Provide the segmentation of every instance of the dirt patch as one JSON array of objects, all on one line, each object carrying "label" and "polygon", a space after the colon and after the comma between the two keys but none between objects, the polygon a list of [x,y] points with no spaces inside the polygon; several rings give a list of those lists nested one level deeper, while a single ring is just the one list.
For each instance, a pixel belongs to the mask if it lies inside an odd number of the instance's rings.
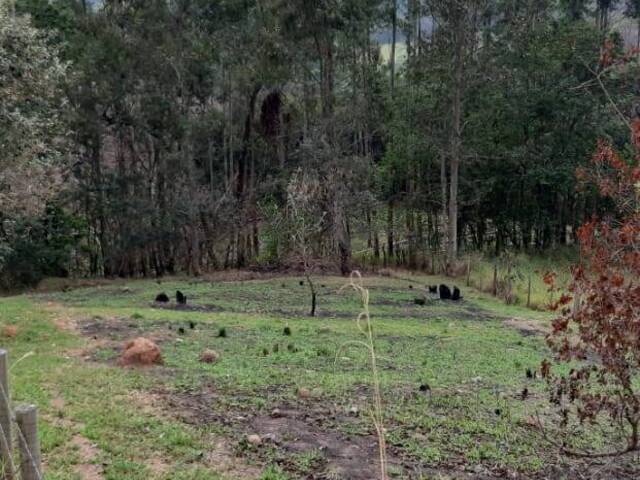
[{"label": "dirt patch", "polygon": [[226,310],[218,306],[212,305],[181,304],[177,304],[153,302],[151,305],[152,308],[167,310],[177,311],[196,312],[222,312]]},{"label": "dirt patch", "polygon": [[[175,421],[176,417],[183,422],[196,426],[200,426],[204,424],[223,423],[223,419],[227,419],[229,423],[243,419],[238,412],[235,416],[231,410],[223,410],[217,413],[213,412],[218,396],[209,388],[207,391],[199,393],[177,393],[168,391],[148,392],[138,391],[132,392],[130,398],[145,413],[170,421]],[[248,465],[245,460],[235,454],[232,448],[232,442],[227,438],[212,434],[207,436],[206,444],[210,447],[203,453],[202,462],[217,473],[229,478],[236,478],[246,480],[253,480],[261,477],[262,470],[256,466]],[[154,474],[160,475],[168,470],[169,466],[160,459],[153,458],[146,463]]]},{"label": "dirt patch", "polygon": [[77,434],[72,437],[70,444],[73,445],[77,452],[81,462],[74,466],[75,473],[83,480],[100,480],[105,478],[102,465],[95,463],[100,454],[100,450],[87,439],[81,435]]},{"label": "dirt patch", "polygon": [[173,327],[174,323],[170,322],[160,322],[146,323],[142,324],[130,319],[111,318],[107,319],[95,317],[91,319],[84,319],[76,322],[76,328],[83,336],[92,338],[95,340],[107,340],[115,342],[120,342],[144,335],[158,344],[172,339],[176,336],[169,327]]},{"label": "dirt patch", "polygon": [[511,318],[503,321],[503,325],[513,328],[517,329],[523,336],[537,336],[549,334],[551,330],[548,325],[543,324],[541,321],[537,321],[528,319],[518,318]]},{"label": "dirt patch", "polygon": [[[249,429],[282,449],[287,453],[286,458],[291,459],[291,455],[310,453],[319,456],[318,460],[321,464],[321,471],[314,471],[309,478],[328,478],[358,480],[368,480],[379,477],[378,443],[375,436],[357,436],[347,437],[334,431],[326,431],[309,422],[309,417],[299,412],[293,412],[287,409],[286,416],[259,416],[249,421]],[[396,468],[401,467],[401,461],[394,456],[390,456],[387,461]],[[295,464],[289,466],[295,468]]]},{"label": "dirt patch", "polygon": [[[290,471],[301,471],[294,459],[305,454],[314,456],[314,467],[311,472],[304,472],[308,479],[335,479],[368,480],[378,477],[378,449],[377,438],[370,434],[348,436],[340,432],[337,427],[353,423],[351,430],[363,430],[361,425],[356,426],[354,418],[336,412],[324,407],[305,403],[298,405],[284,405],[274,410],[277,414],[268,415],[249,409],[234,408],[224,403],[224,395],[210,388],[198,392],[164,392],[166,408],[176,416],[187,423],[200,426],[208,424],[224,425],[234,432],[245,432],[240,437],[256,433],[264,441],[260,449],[269,450],[268,446],[277,447],[277,462]],[[391,452],[388,461],[397,470],[407,470],[407,463]],[[214,452],[222,451],[224,459],[230,459],[229,441],[224,445],[214,448]],[[234,405],[244,404],[234,394]],[[243,442],[236,439],[239,446]]]}]

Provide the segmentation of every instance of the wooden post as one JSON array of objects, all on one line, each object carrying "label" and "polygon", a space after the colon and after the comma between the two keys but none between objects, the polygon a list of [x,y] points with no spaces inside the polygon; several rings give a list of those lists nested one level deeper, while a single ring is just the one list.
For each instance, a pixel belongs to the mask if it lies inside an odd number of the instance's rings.
[{"label": "wooden post", "polygon": [[466,286],[468,287],[470,286],[470,282],[471,264],[471,258],[470,255],[467,259],[467,267]]},{"label": "wooden post", "polygon": [[18,425],[19,432],[20,467],[22,480],[41,480],[41,457],[38,437],[37,420],[37,407],[33,405],[24,405],[16,408],[15,411],[16,421]]},{"label": "wooden post", "polygon": [[493,284],[493,296],[497,296],[497,282],[498,270],[497,261],[494,265]]},{"label": "wooden post", "polygon": [[529,273],[528,278],[528,282],[527,301],[527,305],[526,303],[527,308],[530,308],[531,292],[531,273]]},{"label": "wooden post", "polygon": [[9,388],[8,361],[8,353],[5,349],[0,349],[0,429],[0,458],[2,462],[3,470],[2,480],[12,480],[14,477],[14,465],[12,459],[11,409]]}]

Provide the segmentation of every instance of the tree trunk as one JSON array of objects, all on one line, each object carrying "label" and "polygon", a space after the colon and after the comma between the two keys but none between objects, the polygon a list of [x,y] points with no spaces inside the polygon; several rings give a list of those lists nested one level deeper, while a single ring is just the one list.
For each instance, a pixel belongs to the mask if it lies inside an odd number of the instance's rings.
[{"label": "tree trunk", "polygon": [[389,63],[390,71],[390,89],[391,95],[393,98],[395,87],[395,74],[396,52],[397,30],[397,0],[393,0],[392,23],[392,36],[391,51]]},{"label": "tree trunk", "polygon": [[389,201],[388,205],[387,216],[387,254],[390,261],[394,254],[394,209],[393,202]]},{"label": "tree trunk", "polygon": [[464,83],[464,57],[465,29],[464,12],[462,12],[454,26],[455,43],[454,64],[454,78],[452,108],[452,128],[450,138],[450,179],[449,212],[448,245],[447,254],[450,265],[457,260],[458,249],[458,189],[462,144],[462,107]]}]

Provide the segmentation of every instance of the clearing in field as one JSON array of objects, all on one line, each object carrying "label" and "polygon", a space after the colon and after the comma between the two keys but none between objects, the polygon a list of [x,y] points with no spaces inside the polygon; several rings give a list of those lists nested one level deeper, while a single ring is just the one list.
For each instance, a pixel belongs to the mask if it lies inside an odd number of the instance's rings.
[{"label": "clearing in field", "polygon": [[[47,479],[339,479],[362,480],[377,478],[377,440],[370,416],[372,401],[371,374],[366,350],[354,342],[362,339],[355,320],[362,306],[340,277],[319,278],[317,318],[308,317],[309,289],[299,277],[272,277],[241,281],[183,280],[111,282],[61,293],[45,293],[0,299],[3,324],[17,326],[17,336],[2,339],[14,361],[33,351],[12,368],[13,397],[37,402],[43,413],[42,439]],[[369,291],[384,411],[390,477],[409,479],[446,478],[635,478],[633,461],[572,461],[558,455],[540,432],[537,414],[544,426],[550,414],[545,387],[535,372],[547,354],[544,338],[548,323],[547,315],[500,304],[483,294],[464,288],[462,302],[441,301],[426,288],[440,279],[429,277],[399,278],[372,276],[362,279]],[[126,343],[141,336],[158,344],[164,364],[146,368],[125,368],[117,364]],[[188,296],[186,305],[175,304],[176,289]],[[172,301],[163,304],[152,301],[164,291]]]}]

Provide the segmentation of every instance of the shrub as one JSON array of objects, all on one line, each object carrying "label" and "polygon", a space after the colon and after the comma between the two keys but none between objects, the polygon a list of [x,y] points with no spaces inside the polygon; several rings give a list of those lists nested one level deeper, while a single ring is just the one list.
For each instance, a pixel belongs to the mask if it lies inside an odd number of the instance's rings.
[{"label": "shrub", "polygon": [[[551,400],[560,406],[563,424],[575,418],[581,423],[596,423],[600,417],[608,417],[612,426],[626,438],[626,445],[614,452],[598,453],[598,455],[614,455],[640,449],[640,286],[636,283],[640,273],[640,165],[640,119],[636,119],[632,125],[632,144],[635,156],[627,161],[606,142],[599,142],[591,170],[578,172],[581,179],[595,184],[603,196],[613,201],[617,208],[617,215],[601,219],[593,218],[582,226],[578,232],[582,262],[573,269],[569,293],[563,293],[553,307],[561,311],[553,323],[553,330],[547,339],[556,359],[572,366],[567,374],[553,375],[546,360],[542,366],[542,372],[552,386]],[[549,273],[544,277],[551,290],[555,289],[555,274]]]}]

